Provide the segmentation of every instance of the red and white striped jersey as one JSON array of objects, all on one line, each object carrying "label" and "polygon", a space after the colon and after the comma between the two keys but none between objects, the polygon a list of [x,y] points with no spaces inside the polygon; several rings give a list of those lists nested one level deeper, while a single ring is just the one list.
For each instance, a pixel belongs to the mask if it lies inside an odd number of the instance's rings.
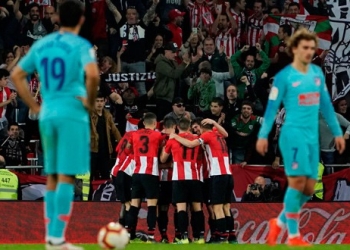
[{"label": "red and white striped jersey", "polygon": [[130,176],[132,176],[135,168],[135,162],[131,153],[130,155],[126,156],[126,158],[122,160],[120,158],[116,158],[116,161],[114,166],[111,171],[111,175],[115,177],[116,177],[119,171],[123,171],[125,173]]},{"label": "red and white striped jersey", "polygon": [[[173,164],[173,172],[172,179],[173,181],[182,180],[200,180],[199,175],[197,164],[198,159],[198,155],[200,147],[199,146],[192,148],[188,148],[182,145],[174,139],[171,139],[167,141],[165,148],[165,152],[168,154],[172,154],[174,163]],[[179,133],[178,135],[181,137],[192,141],[198,139],[196,135],[189,133]]]},{"label": "red and white striped jersey", "polygon": [[135,167],[134,174],[147,174],[157,176],[159,176],[158,161],[158,155],[159,149],[164,138],[160,132],[149,129],[141,129],[134,132],[131,139],[129,139],[129,143],[132,145],[135,163]]},{"label": "red and white striped jersey", "polygon": [[234,54],[236,49],[236,40],[234,37],[234,32],[231,27],[225,32],[220,32],[219,30],[215,39],[215,43],[218,50],[219,50],[221,46],[225,46],[225,52],[226,56],[230,56]]},{"label": "red and white striped jersey", "polygon": [[207,161],[209,165],[209,176],[226,175],[232,175],[229,163],[229,158],[228,151],[225,139],[218,132],[212,131],[208,131],[201,134],[200,139],[205,145],[206,151]]},{"label": "red and white striped jersey", "polygon": [[247,39],[246,43],[251,46],[255,46],[256,43],[259,43],[259,40],[262,35],[263,29],[263,18],[259,19],[255,18],[255,15],[253,15],[248,18],[247,27],[248,27],[247,34]]},{"label": "red and white striped jersey", "polygon": [[135,165],[132,154],[127,155],[125,151],[126,146],[128,142],[132,137],[133,132],[135,131],[129,131],[131,132],[126,132],[122,138],[119,142],[116,148],[117,157],[116,160],[114,167],[112,169],[111,173],[113,176],[117,176],[118,171],[122,171],[131,176],[132,176],[134,169]]},{"label": "red and white striped jersey", "polygon": [[198,4],[197,2],[193,2],[189,1],[188,6],[189,11],[191,28],[200,27],[207,27],[213,24],[214,22],[214,18],[212,14],[213,2],[208,0],[203,2],[203,4]]},{"label": "red and white striped jersey", "polygon": [[161,169],[160,174],[160,181],[172,181],[173,169],[171,168],[167,169]]},{"label": "red and white striped jersey", "polygon": [[[4,102],[8,100],[9,100],[11,94],[11,90],[7,87],[3,87],[1,91],[0,89],[0,102]],[[0,108],[0,118],[4,118],[6,113],[6,107],[8,106],[3,106],[1,107]]]},{"label": "red and white striped jersey", "polygon": [[240,49],[244,44],[244,36],[243,38],[245,23],[246,25],[246,17],[244,13],[245,12],[240,12],[239,14],[234,11],[235,10],[231,8],[230,11],[234,20],[235,20],[237,24],[237,28],[236,35],[234,36],[236,48],[236,50]]}]

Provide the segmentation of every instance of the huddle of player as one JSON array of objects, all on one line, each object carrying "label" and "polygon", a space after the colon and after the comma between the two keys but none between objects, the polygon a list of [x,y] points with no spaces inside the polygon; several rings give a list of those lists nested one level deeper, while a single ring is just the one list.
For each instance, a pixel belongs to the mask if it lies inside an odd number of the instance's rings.
[{"label": "huddle of player", "polygon": [[118,145],[116,163],[112,171],[113,181],[117,191],[117,197],[124,204],[121,214],[121,221],[128,230],[132,241],[140,241],[136,236],[136,228],[141,199],[146,198],[148,209],[147,220],[148,228],[147,237],[142,241],[155,242],[154,236],[156,224],[158,217],[158,227],[162,237],[161,242],[168,243],[167,229],[168,219],[168,209],[170,204],[175,205],[174,223],[176,233],[174,243],[185,244],[190,242],[187,230],[189,222],[188,214],[190,210],[193,243],[204,244],[205,219],[203,212],[203,203],[208,210],[211,238],[210,242],[237,242],[234,230],[234,222],[230,207],[233,185],[232,175],[229,163],[229,157],[225,139],[228,135],[224,128],[211,119],[202,119],[198,118],[192,122],[185,118],[181,119],[177,125],[173,118],[166,118],[163,124],[164,128],[162,132],[156,131],[157,119],[154,113],[146,113],[143,120],[145,128],[126,133]]}]

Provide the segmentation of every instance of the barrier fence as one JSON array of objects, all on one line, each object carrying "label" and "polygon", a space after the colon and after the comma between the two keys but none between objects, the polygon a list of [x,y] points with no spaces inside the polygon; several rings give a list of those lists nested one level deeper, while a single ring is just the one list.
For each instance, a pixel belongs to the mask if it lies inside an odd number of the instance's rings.
[{"label": "barrier fence", "polygon": [[[306,240],[318,244],[350,244],[350,206],[349,202],[315,203],[310,202],[302,209],[300,217],[300,229]],[[0,203],[0,212],[3,216],[0,217],[0,244],[13,243],[43,243],[44,239],[43,203],[39,202],[11,202],[5,201]],[[111,221],[115,221],[119,217],[120,207],[120,202],[74,202],[73,211],[69,227],[67,231],[67,241],[74,243],[95,243],[98,230],[104,225]],[[235,227],[239,243],[265,244],[268,232],[268,220],[273,217],[277,216],[282,207],[281,203],[232,203],[232,210],[235,220]],[[146,204],[143,204],[139,214],[138,233],[142,233],[147,232],[147,209]],[[169,219],[168,232],[171,239],[174,237],[174,229],[173,220],[174,208],[170,206],[169,213]],[[279,243],[285,243],[287,235],[284,230],[278,240]],[[205,217],[208,218],[207,210],[204,208]],[[157,230],[155,238],[159,239],[159,233]]]}]

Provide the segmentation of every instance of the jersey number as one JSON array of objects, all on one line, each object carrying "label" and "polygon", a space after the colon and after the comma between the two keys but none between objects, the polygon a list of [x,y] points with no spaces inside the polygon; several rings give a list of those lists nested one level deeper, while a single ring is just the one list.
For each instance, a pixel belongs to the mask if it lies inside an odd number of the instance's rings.
[{"label": "jersey number", "polygon": [[2,177],[1,182],[8,183],[10,182],[10,178],[3,178]]},{"label": "jersey number", "polygon": [[[183,146],[183,154],[182,156],[185,161],[185,159],[190,160],[194,160],[195,148],[190,148]],[[189,156],[190,158],[188,159],[187,157]]]},{"label": "jersey number", "polygon": [[140,140],[142,143],[142,147],[139,148],[139,152],[143,154],[144,154],[148,153],[149,149],[149,138],[146,136],[142,136],[141,135]]},{"label": "jersey number", "polygon": [[220,144],[222,152],[228,152],[226,141],[222,138],[221,137],[217,137],[217,139]]},{"label": "jersey number", "polygon": [[60,91],[63,86],[65,78],[65,64],[62,58],[57,57],[50,60],[49,58],[45,57],[41,60],[41,65],[44,69],[44,80],[45,86],[48,91],[49,87],[49,77],[58,81],[58,85],[56,89],[56,91]]}]

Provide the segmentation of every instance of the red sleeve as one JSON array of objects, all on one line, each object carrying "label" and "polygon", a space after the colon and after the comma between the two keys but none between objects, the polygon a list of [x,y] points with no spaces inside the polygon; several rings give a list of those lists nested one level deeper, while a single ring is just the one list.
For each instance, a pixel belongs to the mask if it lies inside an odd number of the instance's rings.
[{"label": "red sleeve", "polygon": [[211,137],[210,133],[208,132],[204,132],[206,133],[203,133],[200,137],[203,141],[206,145],[207,144]]},{"label": "red sleeve", "polygon": [[164,151],[166,152],[164,153],[171,154],[171,150],[173,142],[173,140],[168,140],[166,143]]}]

